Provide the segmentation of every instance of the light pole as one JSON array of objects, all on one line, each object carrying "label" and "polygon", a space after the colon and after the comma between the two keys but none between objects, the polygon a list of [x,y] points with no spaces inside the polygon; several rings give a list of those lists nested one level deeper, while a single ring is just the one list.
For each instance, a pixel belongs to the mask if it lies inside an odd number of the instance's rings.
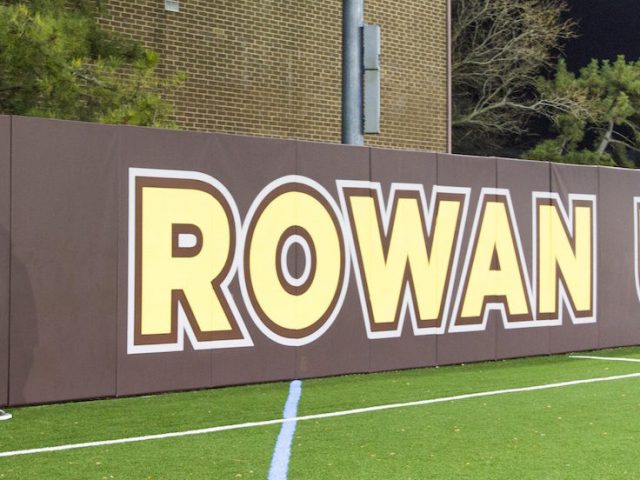
[{"label": "light pole", "polygon": [[343,32],[342,55],[342,144],[364,145],[362,75],[363,77],[363,44],[362,40],[364,21],[364,0],[343,0]]}]

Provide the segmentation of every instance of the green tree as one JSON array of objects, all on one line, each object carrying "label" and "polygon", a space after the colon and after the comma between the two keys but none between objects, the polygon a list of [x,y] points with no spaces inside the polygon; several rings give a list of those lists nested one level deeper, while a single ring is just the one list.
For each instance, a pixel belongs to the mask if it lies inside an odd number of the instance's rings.
[{"label": "green tree", "polygon": [[100,122],[172,127],[171,107],[161,96],[165,89],[182,81],[178,76],[163,80],[157,73],[158,57],[153,51],[145,49],[141,45],[100,28],[96,16],[100,4],[94,1],[35,0],[31,1],[0,1],[0,113]]},{"label": "green tree", "polygon": [[635,163],[632,158],[632,152],[640,152],[640,62],[627,62],[623,56],[619,56],[615,62],[592,60],[589,65],[581,69],[578,76],[568,71],[564,62],[559,62],[554,79],[542,81],[541,89],[560,95],[572,95],[576,98],[581,98],[582,105],[581,114],[558,114],[553,119],[553,127],[557,136],[552,139],[543,141],[523,156],[527,158],[572,163],[634,167]]}]

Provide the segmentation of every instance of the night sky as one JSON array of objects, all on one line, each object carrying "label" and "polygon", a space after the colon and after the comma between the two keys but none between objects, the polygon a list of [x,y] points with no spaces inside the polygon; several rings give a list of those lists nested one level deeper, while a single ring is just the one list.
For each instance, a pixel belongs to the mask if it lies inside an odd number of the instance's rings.
[{"label": "night sky", "polygon": [[566,45],[565,52],[569,67],[573,72],[586,65],[593,58],[603,59],[608,58],[614,60],[618,54],[624,54],[628,60],[640,60],[640,0],[568,0],[571,10],[569,16],[579,21],[578,30],[579,38],[573,40]]}]

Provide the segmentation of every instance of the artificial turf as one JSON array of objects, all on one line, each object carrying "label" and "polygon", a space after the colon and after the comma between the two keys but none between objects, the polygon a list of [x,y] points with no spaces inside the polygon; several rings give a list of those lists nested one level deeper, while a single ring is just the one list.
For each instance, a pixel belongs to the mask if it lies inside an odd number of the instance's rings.
[{"label": "artificial turf", "polygon": [[[611,382],[579,385],[534,392],[526,392],[299,422],[293,443],[289,475],[290,479],[339,478],[387,479],[434,478],[505,479],[640,478],[635,454],[640,436],[640,379],[635,378]],[[0,452],[185,430],[279,418],[288,392],[288,383],[276,383],[202,391],[13,409],[14,419],[0,423]],[[274,425],[209,434],[4,458],[0,458],[0,479],[53,478],[87,479],[266,478],[279,427]],[[565,355],[304,381],[298,415],[304,415],[486,391],[640,372],[640,363],[572,359]],[[640,349],[631,348],[600,352],[596,355],[640,358]]]}]

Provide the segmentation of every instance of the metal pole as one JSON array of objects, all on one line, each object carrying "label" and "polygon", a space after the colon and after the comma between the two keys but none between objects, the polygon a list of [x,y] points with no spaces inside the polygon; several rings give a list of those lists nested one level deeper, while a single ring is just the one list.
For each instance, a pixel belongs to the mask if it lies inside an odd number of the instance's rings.
[{"label": "metal pole", "polygon": [[362,47],[362,31],[364,23],[364,0],[343,0],[343,30],[342,65],[342,144],[364,145],[363,124],[363,99],[362,84],[363,70]]}]

